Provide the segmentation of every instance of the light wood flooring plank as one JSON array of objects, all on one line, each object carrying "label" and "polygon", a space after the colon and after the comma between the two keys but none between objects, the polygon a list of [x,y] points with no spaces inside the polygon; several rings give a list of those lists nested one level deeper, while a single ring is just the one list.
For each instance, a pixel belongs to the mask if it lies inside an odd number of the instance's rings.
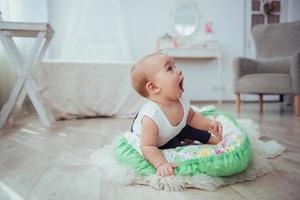
[{"label": "light wood flooring plank", "polygon": [[[256,122],[264,140],[274,139],[286,147],[286,151],[280,156],[269,161],[274,171],[253,181],[245,182],[223,187],[211,192],[198,189],[189,189],[179,192],[172,192],[158,191],[148,186],[137,185],[133,186],[120,186],[105,182],[101,177],[97,168],[89,164],[89,155],[96,150],[104,145],[111,143],[114,137],[121,133],[130,129],[132,119],[96,118],[73,120],[59,121],[50,129],[44,129],[35,113],[19,117],[15,126],[11,130],[0,131],[0,182],[25,199],[102,199],[157,199],[170,199],[174,200],[181,199],[260,199],[264,200],[271,199],[300,199],[300,125],[300,118],[293,115],[292,107],[285,107],[281,104],[275,103],[264,103],[264,113],[260,115],[258,104],[249,104],[241,103],[241,114],[235,113],[235,104],[229,104],[215,105],[220,109],[228,112],[238,118],[250,118]],[[9,194],[0,185],[0,199],[11,199]]]}]

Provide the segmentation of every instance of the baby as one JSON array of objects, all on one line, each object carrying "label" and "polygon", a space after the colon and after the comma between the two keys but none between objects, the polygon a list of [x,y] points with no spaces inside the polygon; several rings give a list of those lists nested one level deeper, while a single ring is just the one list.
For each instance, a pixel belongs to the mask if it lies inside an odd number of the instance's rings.
[{"label": "baby", "polygon": [[202,142],[200,143],[217,144],[222,138],[222,128],[220,122],[206,118],[200,114],[193,111],[188,100],[184,94],[183,84],[184,78],[181,70],[176,68],[174,59],[173,58],[163,54],[156,53],[145,57],[136,63],[132,68],[131,74],[132,84],[135,89],[140,95],[149,100],[142,108],[136,116],[131,127],[132,132],[140,137],[142,153],[147,160],[157,169],[157,173],[161,176],[169,176],[173,175],[173,170],[176,166],[175,163],[168,163],[158,149],[174,148],[178,146],[183,146],[182,142],[185,140]]}]

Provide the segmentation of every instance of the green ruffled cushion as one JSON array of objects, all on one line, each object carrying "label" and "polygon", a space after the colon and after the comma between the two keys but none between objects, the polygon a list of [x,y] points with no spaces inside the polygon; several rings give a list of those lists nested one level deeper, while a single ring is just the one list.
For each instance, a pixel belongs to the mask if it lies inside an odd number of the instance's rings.
[{"label": "green ruffled cushion", "polygon": [[[213,176],[229,176],[241,172],[246,169],[252,159],[252,152],[250,143],[247,136],[235,120],[227,113],[213,109],[201,112],[204,116],[218,120],[222,123],[223,131],[223,139],[218,145],[209,145],[205,144],[197,145],[190,145],[182,147],[179,147],[172,149],[161,150],[162,153],[169,162],[175,162],[177,166],[175,169],[175,175],[186,176],[191,176],[204,173]],[[142,175],[152,175],[156,173],[156,169],[152,165],[152,164],[145,160],[141,152],[139,138],[130,132],[126,132],[117,142],[115,148],[115,154],[117,159],[122,163],[133,168],[138,173]]]}]

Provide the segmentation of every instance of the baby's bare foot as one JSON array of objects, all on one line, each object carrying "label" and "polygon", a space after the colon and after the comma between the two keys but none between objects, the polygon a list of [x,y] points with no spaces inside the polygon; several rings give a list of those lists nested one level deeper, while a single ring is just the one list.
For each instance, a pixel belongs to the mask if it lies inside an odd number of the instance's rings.
[{"label": "baby's bare foot", "polygon": [[219,142],[222,140],[222,136],[218,135],[216,136]]}]

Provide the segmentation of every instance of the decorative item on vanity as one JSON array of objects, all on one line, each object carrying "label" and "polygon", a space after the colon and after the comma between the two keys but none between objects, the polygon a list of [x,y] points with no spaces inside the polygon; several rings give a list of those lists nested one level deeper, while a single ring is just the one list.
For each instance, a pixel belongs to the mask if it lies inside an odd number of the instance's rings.
[{"label": "decorative item on vanity", "polygon": [[167,33],[164,36],[160,37],[157,41],[157,43],[156,47],[157,51],[160,51],[161,49],[170,48],[177,48],[178,46],[177,42],[175,37],[172,36]]},{"label": "decorative item on vanity", "polygon": [[213,35],[212,26],[212,22],[206,22],[204,26],[204,30],[203,30],[205,34],[205,41],[209,41],[213,40]]}]

